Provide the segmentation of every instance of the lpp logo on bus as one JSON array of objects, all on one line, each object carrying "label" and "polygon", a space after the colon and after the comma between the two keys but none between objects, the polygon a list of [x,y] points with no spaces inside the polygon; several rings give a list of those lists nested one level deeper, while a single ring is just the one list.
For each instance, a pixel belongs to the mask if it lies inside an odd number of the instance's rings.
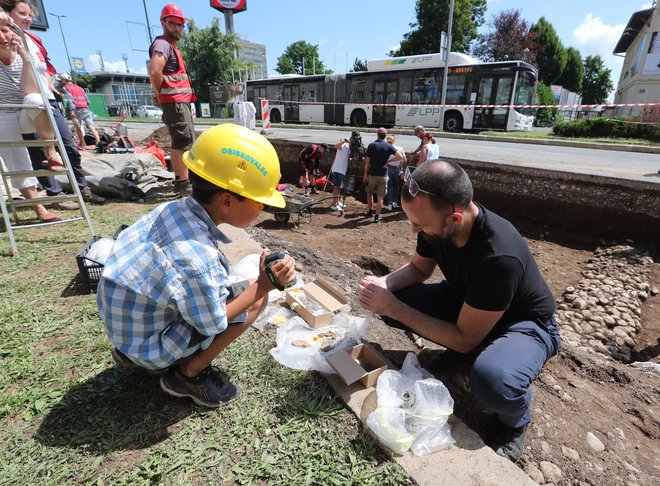
[{"label": "lpp logo on bus", "polygon": [[439,114],[441,109],[438,107],[427,107],[425,108],[411,107],[407,115],[409,117],[417,115],[424,116]]}]

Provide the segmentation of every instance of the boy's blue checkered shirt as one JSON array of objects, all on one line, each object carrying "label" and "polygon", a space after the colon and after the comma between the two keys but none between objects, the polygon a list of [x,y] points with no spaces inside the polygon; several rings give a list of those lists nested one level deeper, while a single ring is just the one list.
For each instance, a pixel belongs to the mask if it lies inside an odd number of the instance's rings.
[{"label": "boy's blue checkered shirt", "polygon": [[202,335],[201,348],[207,348],[215,336],[227,328],[226,309],[229,264],[218,248],[218,242],[227,244],[231,241],[220,231],[200,204],[191,197],[159,206],[120,234],[106,263],[98,288],[97,303],[109,337],[115,346],[139,365],[152,369],[165,368],[201,346],[189,346],[194,327]]}]

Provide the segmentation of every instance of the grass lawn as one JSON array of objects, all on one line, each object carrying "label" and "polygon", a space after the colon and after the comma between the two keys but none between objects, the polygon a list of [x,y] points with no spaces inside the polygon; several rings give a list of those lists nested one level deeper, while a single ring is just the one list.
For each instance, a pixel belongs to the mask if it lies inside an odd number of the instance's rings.
[{"label": "grass lawn", "polygon": [[629,145],[635,145],[656,146],[658,145],[648,140],[611,137],[603,138],[598,138],[578,137],[574,138],[558,136],[551,131],[535,131],[521,132],[484,131],[478,133],[483,135],[512,138],[537,139],[548,140],[569,141],[595,143],[603,143]]},{"label": "grass lawn", "polygon": [[[250,330],[217,359],[215,364],[226,372],[243,390],[240,399],[225,407],[211,411],[198,408],[189,400],[170,397],[160,390],[157,377],[115,367],[93,295],[82,293],[74,256],[90,236],[83,222],[15,232],[20,255],[12,258],[7,234],[0,232],[0,485],[127,484],[320,484],[391,485],[412,483],[403,470],[384,453],[318,374],[287,369],[275,362],[267,351],[275,345],[275,333]],[[98,235],[111,236],[118,225],[130,223],[154,206],[128,203],[114,203],[89,209]]]}]

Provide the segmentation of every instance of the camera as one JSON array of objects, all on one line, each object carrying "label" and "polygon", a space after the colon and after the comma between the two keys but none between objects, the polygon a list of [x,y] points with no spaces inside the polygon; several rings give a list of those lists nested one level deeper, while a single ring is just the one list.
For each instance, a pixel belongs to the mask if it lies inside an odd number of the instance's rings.
[{"label": "camera", "polygon": [[274,263],[285,258],[287,254],[283,252],[275,252],[268,254],[265,258],[265,267],[266,274],[271,282],[277,289],[281,291],[290,286],[292,284],[283,285],[278,281],[271,268]]}]

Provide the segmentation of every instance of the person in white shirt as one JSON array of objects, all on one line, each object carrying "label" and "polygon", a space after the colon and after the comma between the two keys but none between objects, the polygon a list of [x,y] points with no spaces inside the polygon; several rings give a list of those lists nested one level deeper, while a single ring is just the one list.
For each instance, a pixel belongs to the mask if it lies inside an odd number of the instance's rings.
[{"label": "person in white shirt", "polygon": [[[397,207],[399,198],[400,188],[401,161],[395,155],[391,155],[387,163],[388,175],[387,192],[387,203],[384,208],[391,211]],[[395,144],[396,139],[394,135],[388,135],[386,139],[388,143],[394,146],[398,153],[402,155],[405,161],[406,154],[403,148]]]},{"label": "person in white shirt", "polygon": [[336,153],[334,161],[331,170],[330,180],[333,185],[333,197],[331,210],[343,212],[344,208],[344,193],[347,181],[346,175],[348,167],[348,163],[350,154],[350,142],[347,138],[343,138],[335,145]]}]

